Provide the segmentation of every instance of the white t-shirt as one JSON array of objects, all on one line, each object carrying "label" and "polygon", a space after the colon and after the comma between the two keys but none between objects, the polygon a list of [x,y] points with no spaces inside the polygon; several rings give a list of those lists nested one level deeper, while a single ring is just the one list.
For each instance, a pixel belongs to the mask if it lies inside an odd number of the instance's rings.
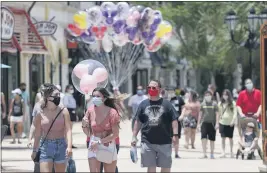
[{"label": "white t-shirt", "polygon": [[42,101],[38,101],[40,102],[35,103],[32,114],[33,117],[37,115],[38,113],[39,111],[40,113]]},{"label": "white t-shirt", "polygon": [[147,99],[149,98],[145,95],[140,96],[136,95],[135,95],[131,97],[128,103],[128,106],[131,107],[132,107],[132,117],[135,116],[136,113],[139,106],[142,101]]}]

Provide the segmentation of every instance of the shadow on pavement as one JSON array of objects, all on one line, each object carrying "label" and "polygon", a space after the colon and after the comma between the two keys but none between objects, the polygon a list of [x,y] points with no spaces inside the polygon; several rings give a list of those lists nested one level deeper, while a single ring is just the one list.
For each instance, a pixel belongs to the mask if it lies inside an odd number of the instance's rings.
[{"label": "shadow on pavement", "polygon": [[30,148],[26,147],[20,147],[16,146],[12,147],[14,146],[10,147],[3,147],[2,145],[1,149],[4,150],[32,150]]},{"label": "shadow on pavement", "polygon": [[20,169],[16,169],[16,167],[12,166],[3,166],[1,170],[1,172],[33,172],[33,170],[26,170]]}]

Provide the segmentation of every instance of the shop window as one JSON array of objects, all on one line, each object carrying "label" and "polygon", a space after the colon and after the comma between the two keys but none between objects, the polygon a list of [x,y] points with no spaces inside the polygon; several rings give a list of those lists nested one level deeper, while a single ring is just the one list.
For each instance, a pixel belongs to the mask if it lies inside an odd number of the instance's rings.
[{"label": "shop window", "polygon": [[29,66],[30,68],[29,72],[30,80],[29,86],[30,90],[29,92],[30,96],[30,101],[33,106],[35,102],[36,93],[37,94],[38,92],[39,87],[40,89],[41,84],[45,83],[44,82],[44,55],[40,55],[34,54],[31,59],[30,62]]}]

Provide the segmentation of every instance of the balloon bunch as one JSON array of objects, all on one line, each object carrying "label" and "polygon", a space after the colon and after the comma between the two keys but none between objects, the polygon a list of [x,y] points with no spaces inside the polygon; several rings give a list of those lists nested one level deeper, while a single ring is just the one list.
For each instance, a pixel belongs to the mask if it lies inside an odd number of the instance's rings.
[{"label": "balloon bunch", "polygon": [[97,61],[93,60],[86,60],[82,61],[75,66],[72,72],[72,81],[74,86],[79,92],[87,95],[92,93],[93,90],[97,87],[104,87],[107,85],[108,79],[108,73],[104,65]]},{"label": "balloon bunch", "polygon": [[160,11],[151,9],[150,7],[145,8],[141,6],[134,6],[130,7],[128,3],[124,2],[120,2],[116,4],[112,2],[105,2],[100,6],[95,6],[85,10],[77,12],[73,17],[73,23],[68,25],[67,30],[68,31],[67,38],[76,38],[77,41],[81,41],[88,44],[94,44],[98,40],[102,41],[102,45],[103,49],[107,52],[111,51],[113,47],[113,43],[118,46],[123,46],[129,42],[133,43],[134,45],[138,45],[143,43],[147,51],[154,52],[158,50],[171,37],[172,31],[172,27],[170,23],[164,20]]}]

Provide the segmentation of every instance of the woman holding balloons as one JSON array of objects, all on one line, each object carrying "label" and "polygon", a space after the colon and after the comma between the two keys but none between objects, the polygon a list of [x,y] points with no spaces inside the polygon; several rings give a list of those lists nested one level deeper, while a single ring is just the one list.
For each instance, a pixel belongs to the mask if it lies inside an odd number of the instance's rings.
[{"label": "woman holding balloons", "polygon": [[104,168],[105,172],[115,172],[117,161],[117,152],[115,140],[119,135],[119,127],[120,117],[116,108],[114,100],[110,98],[109,92],[104,88],[95,88],[92,94],[92,98],[93,106],[89,107],[83,119],[82,127],[84,132],[89,138],[90,135],[90,140],[88,149],[88,160],[90,172],[100,172],[100,164],[102,161]]}]

